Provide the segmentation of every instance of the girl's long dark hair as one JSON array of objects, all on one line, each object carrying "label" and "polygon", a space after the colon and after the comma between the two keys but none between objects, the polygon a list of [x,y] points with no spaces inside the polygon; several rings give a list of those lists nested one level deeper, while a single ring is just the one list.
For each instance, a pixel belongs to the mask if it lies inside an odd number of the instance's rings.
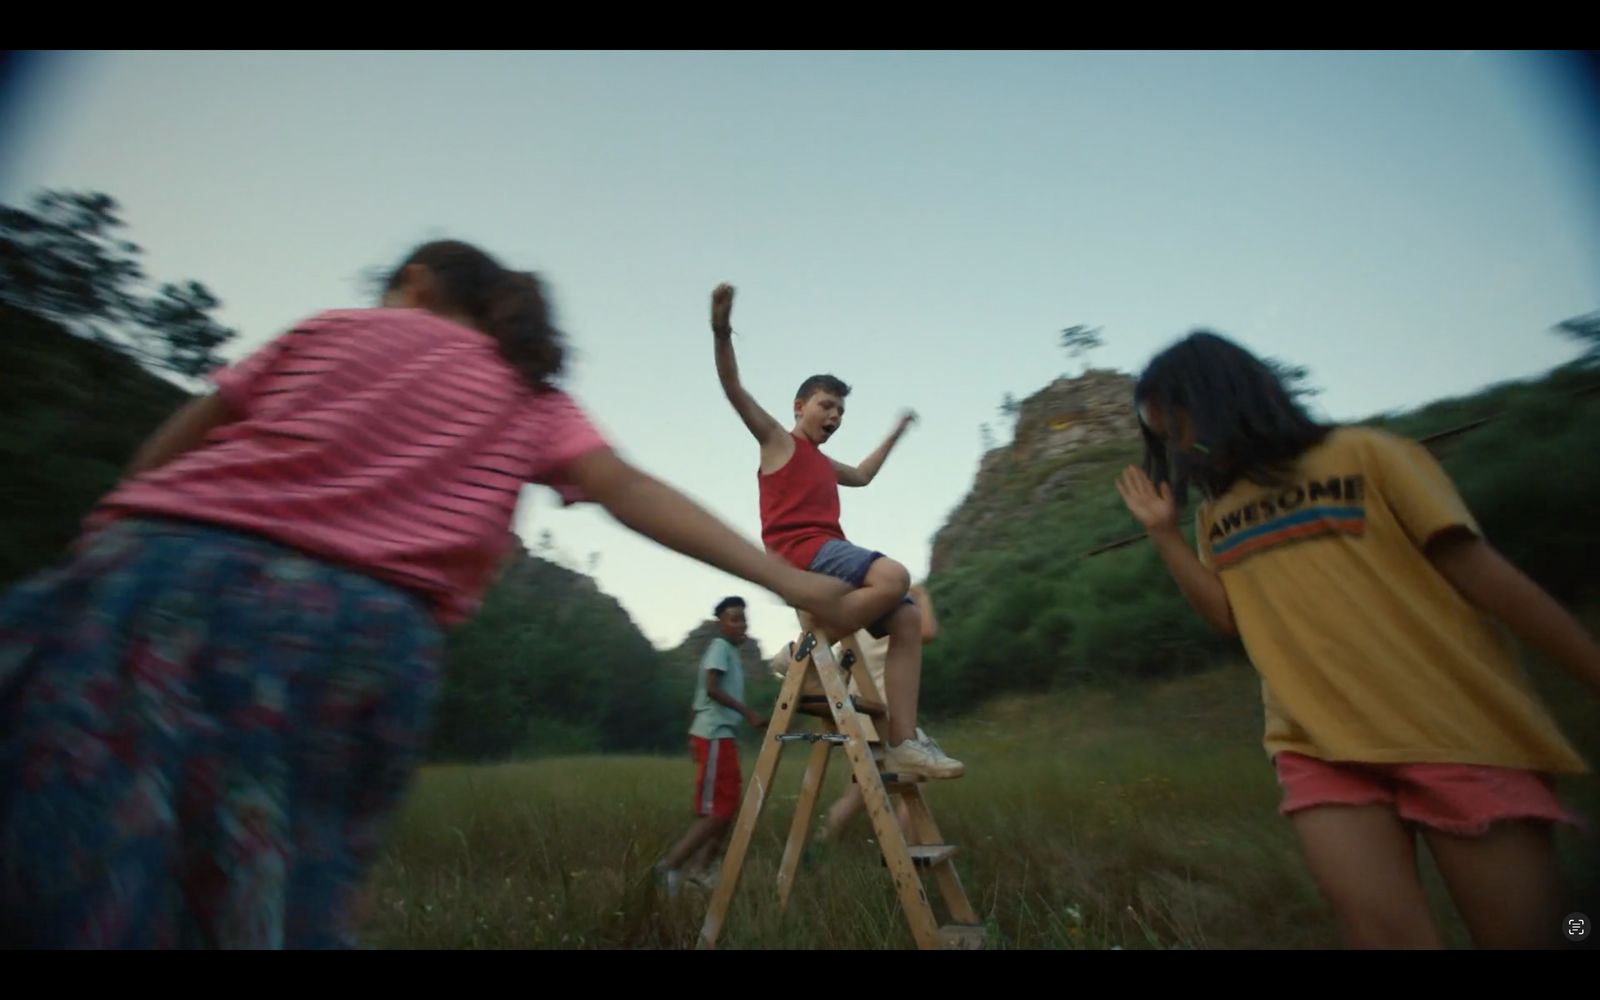
[{"label": "girl's long dark hair", "polygon": [[[1169,425],[1167,437],[1158,436],[1139,418],[1145,445],[1144,469],[1155,483],[1170,483],[1181,506],[1193,484],[1208,498],[1220,496],[1241,478],[1266,485],[1284,481],[1295,460],[1311,447],[1323,441],[1333,428],[1313,420],[1285,388],[1277,372],[1250,352],[1227,339],[1206,331],[1196,331],[1155,356],[1134,387],[1134,404],[1160,408]],[[1186,414],[1195,436],[1193,449],[1180,448],[1171,425],[1175,409]]]},{"label": "girl's long dark hair", "polygon": [[414,250],[387,278],[385,292],[401,286],[407,266],[417,263],[431,270],[448,305],[470,317],[478,328],[495,339],[502,357],[520,373],[526,383],[536,389],[548,388],[562,372],[565,358],[564,335],[555,327],[541,281],[532,273],[506,270],[492,257],[472,245],[458,241],[448,240],[427,243]]}]

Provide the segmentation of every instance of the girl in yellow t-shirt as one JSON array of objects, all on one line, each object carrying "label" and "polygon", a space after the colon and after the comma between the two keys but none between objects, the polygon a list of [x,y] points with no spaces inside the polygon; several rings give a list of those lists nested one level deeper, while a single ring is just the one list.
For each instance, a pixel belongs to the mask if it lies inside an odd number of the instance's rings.
[{"label": "girl in yellow t-shirt", "polygon": [[[1416,443],[1371,428],[1325,426],[1310,419],[1266,364],[1225,338],[1198,331],[1154,357],[1134,388],[1146,448],[1144,468],[1126,468],[1116,486],[1191,605],[1216,628],[1240,637],[1263,682],[1266,746],[1283,790],[1282,811],[1293,823],[1315,878],[1351,947],[1442,947],[1417,871],[1414,840],[1420,831],[1477,946],[1546,947],[1561,942],[1561,891],[1551,824],[1575,822],[1553,793],[1550,774],[1587,770],[1524,677],[1501,625],[1600,691],[1600,646],[1570,614],[1490,546],[1442,467]],[[1180,534],[1178,516],[1191,486],[1202,495],[1194,550]]]}]

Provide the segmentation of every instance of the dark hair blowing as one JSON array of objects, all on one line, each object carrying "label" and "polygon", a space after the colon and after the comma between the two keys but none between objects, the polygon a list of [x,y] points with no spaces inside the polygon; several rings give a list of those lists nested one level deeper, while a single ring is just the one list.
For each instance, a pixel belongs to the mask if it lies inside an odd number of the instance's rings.
[{"label": "dark hair blowing", "polygon": [[444,305],[469,317],[478,329],[495,339],[504,360],[517,370],[532,389],[549,388],[562,371],[565,358],[564,334],[554,326],[542,284],[535,274],[505,269],[491,256],[468,243],[446,240],[427,243],[414,250],[387,278],[385,293],[403,285],[405,268],[417,263],[433,273]]},{"label": "dark hair blowing", "polygon": [[[1277,373],[1253,354],[1225,338],[1204,330],[1191,333],[1154,357],[1135,384],[1134,405],[1149,404],[1160,410],[1169,422],[1167,437],[1158,436],[1139,418],[1145,446],[1144,469],[1155,483],[1170,483],[1179,505],[1185,503],[1190,485],[1196,485],[1207,498],[1216,498],[1241,478],[1266,485],[1283,482],[1295,460],[1309,448],[1323,441],[1333,428],[1314,421],[1284,388]],[[1194,448],[1184,451],[1172,438],[1170,422],[1175,409],[1186,414],[1194,433]]]}]

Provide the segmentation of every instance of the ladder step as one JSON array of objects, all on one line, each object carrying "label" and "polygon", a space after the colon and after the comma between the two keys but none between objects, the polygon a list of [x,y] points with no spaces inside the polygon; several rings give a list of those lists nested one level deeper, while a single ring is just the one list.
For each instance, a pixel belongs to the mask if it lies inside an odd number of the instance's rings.
[{"label": "ladder step", "polygon": [[813,743],[824,742],[841,745],[848,743],[848,737],[838,733],[825,733],[811,732],[796,734],[782,734],[775,737],[776,741],[780,743],[801,742]]},{"label": "ladder step", "polygon": [[[914,774],[901,774],[894,772],[880,772],[882,782],[886,791],[892,791],[927,782],[929,780],[923,776]],[[856,782],[853,773],[850,781]]]},{"label": "ladder step", "polygon": [[926,866],[931,867],[947,861],[954,857],[959,849],[957,845],[914,845],[909,848],[913,861],[920,866]]},{"label": "ladder step", "polygon": [[[955,856],[959,849],[957,845],[908,845],[908,851],[915,866],[919,868],[930,868],[949,861]],[[883,866],[887,867],[887,863],[880,853],[880,860]]]},{"label": "ladder step", "polygon": [[985,939],[985,928],[980,925],[968,925],[953,924],[941,926],[939,933],[947,948],[954,950],[982,950]]},{"label": "ladder step", "polygon": [[[804,695],[799,698],[796,711],[803,714],[832,719],[828,696],[824,694],[818,695]],[[852,704],[856,712],[874,719],[882,719],[886,717],[886,709],[879,703],[852,695]]]}]

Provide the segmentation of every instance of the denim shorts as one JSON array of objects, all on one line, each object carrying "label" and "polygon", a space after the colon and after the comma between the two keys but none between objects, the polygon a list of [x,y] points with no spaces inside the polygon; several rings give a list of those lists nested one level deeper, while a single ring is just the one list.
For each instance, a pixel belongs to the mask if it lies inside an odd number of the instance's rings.
[{"label": "denim shorts", "polygon": [[[884,558],[884,554],[874,550],[869,550],[840,539],[829,539],[813,558],[808,568],[812,571],[835,577],[857,587],[862,585],[872,563],[879,558]],[[869,634],[876,638],[881,638],[887,634],[887,621],[893,610],[867,627]],[[908,595],[903,598],[902,604],[915,605]]]}]

